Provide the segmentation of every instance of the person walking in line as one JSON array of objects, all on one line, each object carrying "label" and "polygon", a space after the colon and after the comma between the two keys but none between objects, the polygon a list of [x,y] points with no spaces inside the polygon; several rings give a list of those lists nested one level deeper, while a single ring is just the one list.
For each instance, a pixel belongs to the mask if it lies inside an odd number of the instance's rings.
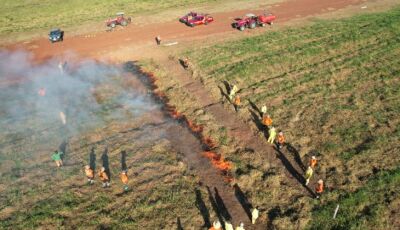
[{"label": "person walking in line", "polygon": [[272,120],[270,116],[269,115],[265,115],[262,120],[262,124],[266,127],[264,128],[269,128],[272,124],[273,121]]},{"label": "person walking in line", "polygon": [[102,182],[102,186],[103,188],[108,187],[110,187],[109,178],[109,177],[106,172],[104,167],[102,167],[99,173],[99,177]]},{"label": "person walking in line", "polygon": [[211,230],[221,230],[222,228],[221,223],[217,220],[213,222],[213,226],[210,228],[208,229]]},{"label": "person walking in line", "polygon": [[317,163],[317,160],[315,156],[312,156],[310,162],[310,167],[314,169]]},{"label": "person walking in line", "polygon": [[91,169],[89,165],[86,165],[85,168],[85,173],[88,181],[88,185],[89,183],[90,185],[94,183],[94,173],[93,169]]},{"label": "person walking in line", "polygon": [[225,224],[225,230],[234,230],[233,225],[228,221],[226,221]]},{"label": "person walking in line", "polygon": [[272,144],[273,144],[277,133],[276,134],[276,129],[274,127],[270,127],[272,128],[269,130],[269,136],[267,142],[271,143]]},{"label": "person walking in line", "polygon": [[324,188],[324,183],[322,179],[318,180],[318,182],[315,188],[316,197],[317,199],[322,195]]},{"label": "person walking in line", "polygon": [[263,118],[267,111],[267,106],[265,105],[264,104],[261,108],[260,112],[261,112],[260,116],[261,114],[261,118]]},{"label": "person walking in line", "polygon": [[127,171],[125,170],[123,170],[120,175],[120,178],[123,184],[124,184],[123,188],[125,192],[127,192],[129,188],[128,185],[128,180]]},{"label": "person walking in line", "polygon": [[309,166],[306,171],[305,174],[305,178],[306,180],[305,185],[309,185],[308,184],[313,174],[313,169]]},{"label": "person walking in line", "polygon": [[277,141],[278,149],[280,149],[284,146],[285,142],[285,138],[283,134],[283,132],[279,132],[278,135]]},{"label": "person walking in line", "polygon": [[245,230],[244,225],[243,221],[242,223],[241,221],[240,224],[237,228],[236,226],[236,230]]},{"label": "person walking in line", "polygon": [[238,112],[240,107],[241,101],[240,97],[238,94],[235,98],[234,103],[233,103],[235,111]]},{"label": "person walking in line", "polygon": [[229,99],[231,102],[238,91],[238,88],[234,83],[230,89],[229,95]]},{"label": "person walking in line", "polygon": [[54,160],[57,166],[58,167],[64,166],[63,165],[62,157],[64,153],[60,151],[56,150],[55,150],[51,157],[52,160]]},{"label": "person walking in line", "polygon": [[257,206],[256,208],[253,209],[251,213],[252,219],[252,224],[255,224],[257,219],[258,219],[259,215],[259,211]]}]

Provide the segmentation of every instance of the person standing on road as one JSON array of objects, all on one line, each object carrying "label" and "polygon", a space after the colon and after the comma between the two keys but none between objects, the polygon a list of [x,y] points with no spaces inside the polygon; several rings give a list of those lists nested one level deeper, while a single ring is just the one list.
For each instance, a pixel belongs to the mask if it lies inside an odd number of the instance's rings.
[{"label": "person standing on road", "polygon": [[88,184],[92,185],[94,182],[94,173],[93,169],[91,169],[89,165],[86,165],[85,168],[85,172],[88,182]]},{"label": "person standing on road", "polygon": [[109,177],[106,172],[104,167],[102,167],[99,173],[99,177],[102,182],[102,186],[103,188],[108,187],[110,187],[109,178]]},{"label": "person standing on road", "polygon": [[157,45],[160,45],[161,43],[161,39],[160,35],[157,35],[155,38]]},{"label": "person standing on road", "polygon": [[56,150],[55,150],[51,157],[52,159],[53,160],[54,160],[58,168],[59,167],[63,166],[62,156],[64,153],[60,151]]},{"label": "person standing on road", "polygon": [[316,187],[315,188],[316,198],[318,199],[321,195],[323,193],[324,187],[324,183],[322,179],[318,180],[318,183]]},{"label": "person standing on road", "polygon": [[308,184],[313,174],[313,169],[309,166],[306,171],[305,175],[305,179],[306,179],[305,185],[309,185]]},{"label": "person standing on road", "polygon": [[274,127],[270,127],[272,128],[269,130],[269,136],[267,142],[271,143],[272,144],[273,144],[277,133],[276,134],[276,129]]}]

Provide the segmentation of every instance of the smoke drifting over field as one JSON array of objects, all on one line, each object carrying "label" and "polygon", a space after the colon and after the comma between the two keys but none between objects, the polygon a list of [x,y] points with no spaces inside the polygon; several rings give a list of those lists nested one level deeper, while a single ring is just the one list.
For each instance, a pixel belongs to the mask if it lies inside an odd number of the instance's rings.
[{"label": "smoke drifting over field", "polygon": [[56,134],[62,133],[64,137],[78,134],[83,131],[102,126],[108,122],[114,120],[139,117],[154,110],[158,107],[147,94],[146,88],[135,78],[118,67],[106,65],[89,60],[77,62],[66,62],[53,59],[40,64],[33,64],[29,53],[21,51],[16,52],[0,51],[0,125],[3,135],[15,135],[24,136],[28,133],[35,134],[45,131],[57,129]]}]

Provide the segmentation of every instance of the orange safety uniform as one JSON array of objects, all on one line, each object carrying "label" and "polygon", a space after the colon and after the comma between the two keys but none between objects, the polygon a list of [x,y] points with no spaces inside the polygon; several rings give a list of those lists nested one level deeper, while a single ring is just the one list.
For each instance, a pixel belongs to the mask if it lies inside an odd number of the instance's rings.
[{"label": "orange safety uniform", "polygon": [[94,172],[90,167],[89,169],[85,169],[85,173],[88,179],[93,179],[94,177]]},{"label": "orange safety uniform", "polygon": [[123,184],[127,184],[128,182],[128,177],[126,173],[121,173],[120,176],[120,178]]},{"label": "orange safety uniform", "polygon": [[104,171],[100,171],[99,173],[99,177],[102,182],[106,182],[109,181],[109,178],[106,172]]},{"label": "orange safety uniform", "polygon": [[234,104],[238,106],[239,105],[241,104],[241,100],[239,96],[236,96],[234,102]]},{"label": "orange safety uniform", "polygon": [[266,126],[271,126],[272,124],[272,119],[270,117],[266,116],[263,118],[263,124]]},{"label": "orange safety uniform", "polygon": [[314,168],[316,166],[317,162],[317,160],[315,159],[311,159],[310,162],[310,167]]},{"label": "orange safety uniform", "polygon": [[284,144],[285,140],[284,136],[282,135],[278,135],[278,143],[282,145]]},{"label": "orange safety uniform", "polygon": [[317,194],[321,194],[323,192],[324,188],[324,187],[323,183],[318,183],[316,187],[315,186],[315,190]]}]

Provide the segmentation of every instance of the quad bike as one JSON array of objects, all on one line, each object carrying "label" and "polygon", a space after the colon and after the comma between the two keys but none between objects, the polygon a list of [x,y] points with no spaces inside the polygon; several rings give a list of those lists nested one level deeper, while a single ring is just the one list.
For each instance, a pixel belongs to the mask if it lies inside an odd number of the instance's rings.
[{"label": "quad bike", "polygon": [[126,18],[124,17],[124,13],[122,12],[118,13],[117,13],[115,18],[109,18],[106,22],[106,26],[112,29],[116,27],[116,25],[127,26],[130,22],[131,24],[131,19],[130,17]]}]

